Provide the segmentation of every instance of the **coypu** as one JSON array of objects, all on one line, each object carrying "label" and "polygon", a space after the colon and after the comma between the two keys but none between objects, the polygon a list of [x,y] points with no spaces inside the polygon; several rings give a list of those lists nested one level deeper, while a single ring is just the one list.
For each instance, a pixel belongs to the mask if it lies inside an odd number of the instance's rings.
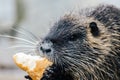
[{"label": "coypu", "polygon": [[[100,5],[92,10],[90,9],[80,10],[83,12],[81,12],[77,15],[69,14],[71,15],[66,15],[57,22],[54,25],[50,31],[50,32],[37,47],[37,51],[41,50],[43,53],[41,55],[46,57],[53,62],[55,63],[47,69],[46,70],[41,80],[120,80],[120,9],[119,9],[112,5]],[[25,77],[30,79],[28,75]]]}]

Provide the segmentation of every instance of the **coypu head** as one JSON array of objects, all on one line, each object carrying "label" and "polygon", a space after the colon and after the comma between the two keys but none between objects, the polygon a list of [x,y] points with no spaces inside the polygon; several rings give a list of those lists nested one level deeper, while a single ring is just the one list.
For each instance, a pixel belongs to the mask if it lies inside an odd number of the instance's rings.
[{"label": "coypu head", "polygon": [[[94,38],[98,39],[100,36],[100,31],[96,22],[92,22],[92,21],[86,25],[84,25],[80,24],[79,20],[76,19],[69,16],[65,16],[64,18],[57,22],[51,30],[49,34],[46,36],[41,44],[41,47],[38,48],[43,51],[43,56],[45,56],[49,59],[54,62],[54,64],[60,67],[61,69],[62,70],[68,74],[72,75],[73,78],[77,78],[79,79],[81,75],[82,77],[80,78],[85,79],[87,79],[88,77],[95,76],[97,79],[97,77],[94,71],[94,68],[99,69],[98,66],[99,63],[101,63],[102,59],[101,59],[104,55],[104,53],[97,48],[96,45],[99,46],[99,44],[95,44],[94,39]],[[91,33],[88,35],[86,34]],[[95,45],[95,46],[93,46],[91,45]],[[90,41],[92,40],[93,42]],[[89,27],[89,31],[88,29]],[[100,43],[102,43],[101,41]],[[93,37],[90,37],[91,36]]]},{"label": "coypu head", "polygon": [[103,24],[92,17],[87,16],[83,16],[77,15],[78,16],[70,15],[65,15],[62,19],[55,23],[55,24],[48,34],[43,40],[38,47],[38,52],[39,50],[43,51],[43,55],[42,53],[41,55],[46,57],[55,63],[53,64],[62,69],[58,72],[62,71],[64,72],[61,74],[66,74],[70,75],[73,79],[70,80],[105,80],[107,79],[114,80],[112,79],[117,80],[118,78],[118,74],[117,69],[118,69],[116,64],[120,64],[115,60],[116,55],[112,51],[111,37],[112,33],[108,32],[107,27]]}]

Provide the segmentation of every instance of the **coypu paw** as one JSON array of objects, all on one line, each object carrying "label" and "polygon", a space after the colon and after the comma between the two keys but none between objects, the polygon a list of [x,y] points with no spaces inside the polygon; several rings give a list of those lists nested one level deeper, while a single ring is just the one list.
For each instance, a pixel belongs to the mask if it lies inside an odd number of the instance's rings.
[{"label": "coypu paw", "polygon": [[41,80],[56,80],[54,76],[54,71],[55,67],[51,66],[49,67],[45,70],[45,71]]},{"label": "coypu paw", "polygon": [[27,76],[23,76],[28,80],[32,80],[32,79],[29,75],[25,75]]},{"label": "coypu paw", "polygon": [[[55,68],[52,67],[48,67],[44,73],[42,78],[40,79],[43,80],[57,80],[52,78],[54,78],[52,74],[54,73],[53,69]],[[27,76],[23,76],[28,80],[32,80],[32,79],[29,75],[25,75]]]}]

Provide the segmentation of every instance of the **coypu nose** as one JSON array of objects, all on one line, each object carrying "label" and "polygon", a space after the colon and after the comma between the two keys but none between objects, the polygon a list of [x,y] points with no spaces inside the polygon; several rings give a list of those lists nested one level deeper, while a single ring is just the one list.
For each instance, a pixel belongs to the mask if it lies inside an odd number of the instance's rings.
[{"label": "coypu nose", "polygon": [[40,50],[41,48],[42,52],[47,53],[51,52],[51,49],[49,49],[43,48],[41,45]]},{"label": "coypu nose", "polygon": [[42,42],[40,49],[43,53],[50,53],[52,50],[51,45],[52,47],[52,43],[47,41],[43,41],[45,42]]}]

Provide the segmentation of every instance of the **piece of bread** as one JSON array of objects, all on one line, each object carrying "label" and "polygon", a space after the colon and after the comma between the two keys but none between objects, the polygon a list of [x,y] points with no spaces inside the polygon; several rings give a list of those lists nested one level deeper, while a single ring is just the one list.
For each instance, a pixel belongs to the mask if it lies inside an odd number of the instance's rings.
[{"label": "piece of bread", "polygon": [[52,61],[51,63],[48,59],[44,58],[39,57],[41,56],[35,56],[29,55],[22,53],[18,53],[13,56],[14,61],[18,67],[19,67],[23,70],[27,72],[32,79],[33,80],[40,80],[42,77],[45,70],[48,66],[52,65]]}]

